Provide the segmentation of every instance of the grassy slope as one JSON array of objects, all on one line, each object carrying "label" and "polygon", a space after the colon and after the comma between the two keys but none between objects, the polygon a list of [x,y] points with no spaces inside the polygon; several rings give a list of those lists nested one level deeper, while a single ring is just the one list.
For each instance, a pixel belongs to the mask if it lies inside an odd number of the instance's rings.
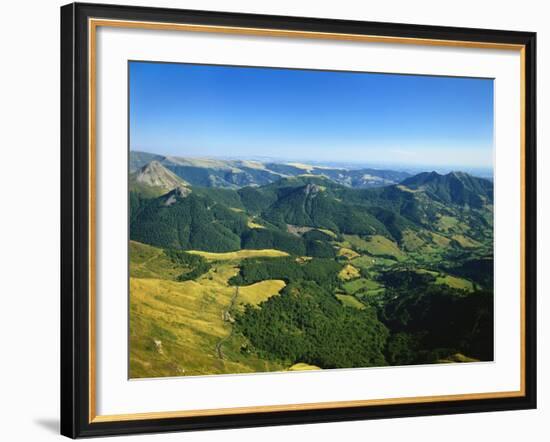
[{"label": "grassy slope", "polygon": [[351,280],[359,277],[361,275],[360,274],[359,270],[355,267],[349,264],[345,265],[347,266],[344,266],[338,275],[339,278],[343,281]]},{"label": "grassy slope", "polygon": [[396,243],[392,241],[385,237],[379,235],[375,235],[366,240],[366,251],[372,255],[376,256],[379,255],[389,255],[394,257],[398,260],[404,260],[406,256]]},{"label": "grassy slope", "polygon": [[173,279],[182,273],[181,269],[168,258],[162,249],[157,248],[134,241],[130,241],[129,245],[130,261],[130,272],[133,277],[148,278]]},{"label": "grassy slope", "polygon": [[202,256],[210,261],[221,261],[238,260],[246,258],[275,257],[280,257],[289,256],[289,254],[285,252],[273,249],[265,249],[259,250],[245,249],[232,252],[220,253],[208,252],[192,250],[186,252],[193,254],[196,254]]},{"label": "grassy slope", "polygon": [[286,285],[284,281],[280,280],[266,280],[248,286],[240,287],[237,301],[239,305],[243,306],[246,304],[257,305],[266,300],[270,297],[280,292]]},{"label": "grassy slope", "polygon": [[210,271],[194,281],[178,282],[169,279],[180,272],[172,270],[172,264],[160,249],[133,242],[131,246],[133,261],[131,267],[130,290],[130,378],[149,377],[273,371],[286,369],[283,365],[263,360],[239,350],[245,343],[242,337],[231,335],[231,309],[249,302],[256,304],[279,292],[285,285],[283,281],[271,280],[236,289],[227,285],[227,280],[236,274],[238,269],[234,261],[220,261],[215,263]]},{"label": "grassy slope", "polygon": [[312,365],[304,363],[296,363],[289,368],[288,371],[305,371],[316,370],[320,370],[320,368],[314,365]]},{"label": "grassy slope", "polygon": [[354,308],[361,309],[365,309],[365,305],[359,301],[354,297],[350,295],[337,294],[336,296],[341,302],[344,306]]},{"label": "grassy slope", "polygon": [[338,249],[337,254],[338,257],[342,257],[346,258],[350,260],[356,258],[360,256],[360,254],[353,250],[348,248],[342,247]]},{"label": "grassy slope", "polygon": [[405,260],[407,257],[406,253],[399,248],[398,244],[383,236],[379,235],[374,235],[367,238],[362,238],[357,235],[342,235],[344,240],[338,244],[340,248],[351,249],[359,253],[365,253],[372,256],[389,256],[394,258],[399,261]]},{"label": "grassy slope", "polygon": [[468,237],[464,235],[457,234],[452,236],[452,240],[453,239],[459,243],[461,247],[466,248],[475,248],[480,246],[480,243],[471,238]]},{"label": "grassy slope", "polygon": [[448,358],[438,360],[439,363],[453,363],[460,362],[458,363],[473,362],[479,362],[479,360],[477,359],[466,356],[460,353],[456,353],[452,355],[451,354]]},{"label": "grassy slope", "polygon": [[472,291],[474,290],[474,286],[472,282],[466,279],[446,274],[439,272],[432,271],[425,269],[416,269],[415,271],[418,273],[426,273],[436,277],[435,283],[438,284],[446,285],[452,288],[461,289]]},{"label": "grassy slope", "polygon": [[257,223],[252,219],[249,218],[247,222],[247,226],[252,229],[264,229],[267,228],[263,225]]},{"label": "grassy slope", "polygon": [[375,290],[381,287],[378,282],[363,278],[359,278],[345,283],[343,285],[344,290],[349,294],[352,295],[359,291],[364,290]]},{"label": "grassy slope", "polygon": [[458,226],[459,222],[460,221],[456,218],[451,216],[442,215],[438,220],[436,224],[437,227],[441,230],[445,232],[446,232]]},{"label": "grassy slope", "polygon": [[469,291],[473,291],[474,289],[473,283],[463,278],[456,277],[451,275],[445,275],[437,278],[436,280],[436,284],[443,284],[448,286],[452,288],[460,289],[464,289]]},{"label": "grassy slope", "polygon": [[401,242],[402,246],[405,251],[415,251],[421,249],[425,245],[425,241],[421,238],[414,232],[411,230],[405,230],[403,233],[403,237]]}]

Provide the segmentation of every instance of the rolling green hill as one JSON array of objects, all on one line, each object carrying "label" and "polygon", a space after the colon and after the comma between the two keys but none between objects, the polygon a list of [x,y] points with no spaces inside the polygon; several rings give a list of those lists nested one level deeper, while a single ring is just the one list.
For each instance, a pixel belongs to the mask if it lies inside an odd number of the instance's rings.
[{"label": "rolling green hill", "polygon": [[[363,238],[382,237],[403,247],[420,253],[441,250],[443,243],[454,249],[477,248],[491,241],[492,213],[490,182],[463,174],[452,173],[444,176],[432,173],[410,178],[402,184],[373,189],[351,189],[333,182],[324,177],[303,176],[283,179],[261,187],[246,187],[238,190],[197,187],[180,187],[156,198],[146,198],[151,194],[135,188],[131,195],[131,239],[158,246],[221,252],[235,251],[241,249],[278,249],[292,254],[330,257],[334,255],[333,247],[327,247],[333,238],[314,239],[305,233],[312,229],[323,229],[338,235],[356,235]],[[479,202],[472,206],[465,200]],[[387,255],[397,256],[393,251]],[[171,185],[176,183],[166,179]]]},{"label": "rolling green hill", "polygon": [[[131,338],[130,362],[132,377],[167,376],[283,370],[302,365],[321,368],[355,367],[492,360],[493,212],[492,182],[457,172],[448,174],[424,173],[382,187],[354,188],[312,171],[311,166],[295,164],[267,169],[261,163],[153,158],[130,176],[130,204]],[[169,160],[187,170],[184,182],[177,170],[164,164]]]},{"label": "rolling green hill", "polygon": [[157,246],[179,249],[202,250],[214,252],[228,252],[240,249],[240,236],[247,228],[247,220],[246,216],[215,202],[210,198],[198,195],[193,192],[189,193],[182,192],[180,187],[162,196],[142,203],[138,209],[132,210],[134,214],[130,226],[130,239]]},{"label": "rolling green hill", "polygon": [[477,178],[462,172],[452,172],[446,175],[440,175],[436,172],[425,172],[408,178],[401,182],[402,185],[414,190],[421,190],[435,200],[447,203],[457,204],[463,206],[467,205],[476,208],[480,208],[487,204],[492,204],[493,200],[493,186],[491,182],[485,179]]}]

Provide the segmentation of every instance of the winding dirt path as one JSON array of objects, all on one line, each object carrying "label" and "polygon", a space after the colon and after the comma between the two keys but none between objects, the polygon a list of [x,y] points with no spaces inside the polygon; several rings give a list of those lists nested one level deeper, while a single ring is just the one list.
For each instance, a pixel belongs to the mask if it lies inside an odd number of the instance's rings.
[{"label": "winding dirt path", "polygon": [[[233,330],[233,326],[230,325],[231,327],[230,333],[219,341],[216,345],[216,353],[219,359],[224,360],[224,355],[222,345],[232,336]],[[222,317],[225,322],[230,312],[234,307],[238,296],[239,290],[239,286],[237,286],[229,304],[227,308],[222,313]]]}]

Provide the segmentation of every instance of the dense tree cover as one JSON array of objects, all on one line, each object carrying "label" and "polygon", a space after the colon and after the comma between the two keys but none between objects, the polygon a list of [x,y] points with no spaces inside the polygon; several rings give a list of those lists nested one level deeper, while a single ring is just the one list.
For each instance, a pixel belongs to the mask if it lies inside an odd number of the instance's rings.
[{"label": "dense tree cover", "polygon": [[303,233],[302,237],[305,240],[329,241],[330,241],[334,238],[332,236],[326,233],[316,229]]},{"label": "dense tree cover", "polygon": [[277,249],[296,255],[304,255],[306,251],[305,245],[302,239],[283,231],[268,229],[251,229],[244,232],[242,236],[242,249]]},{"label": "dense tree cover", "polygon": [[[491,292],[479,291],[471,293],[446,286],[434,284],[435,279],[433,275],[404,270],[380,274],[379,279],[386,287],[385,295],[375,303],[376,309],[368,307],[368,314],[385,325],[387,331],[383,340],[384,364],[397,365],[432,363],[458,353],[482,360],[493,360],[493,297]],[[334,361],[329,363],[329,358],[316,354],[316,360],[311,354],[311,341],[288,324],[309,324],[311,314],[315,318],[315,307],[307,301],[298,301],[287,294],[281,294],[255,308],[249,308],[239,318],[241,330],[258,350],[266,353],[266,357],[274,357],[296,361],[300,360],[327,368],[334,367]],[[333,260],[313,259],[301,264],[290,258],[272,259],[250,259],[243,262],[239,274],[230,280],[231,284],[246,285],[269,279],[283,279],[288,282],[295,297],[300,297],[303,293],[323,295],[322,302],[340,306],[341,310],[363,311],[342,307],[332,294],[341,283],[337,276],[342,267],[335,267]],[[339,340],[354,339],[354,320],[329,314],[321,320],[338,335],[341,326],[350,327]],[[325,339],[325,343],[335,346],[334,341]],[[344,366],[352,360],[344,357]],[[282,314],[286,309],[291,309],[292,313]]]},{"label": "dense tree cover", "polygon": [[329,243],[324,241],[316,240],[307,240],[305,244],[306,244],[306,255],[311,257],[328,258],[334,258],[336,255],[334,247]]},{"label": "dense tree cover", "polygon": [[131,239],[145,243],[166,248],[185,249],[196,249],[217,252],[233,251],[240,249],[241,243],[240,235],[247,229],[247,218],[242,214],[234,211],[205,197],[192,193],[183,199],[172,192],[159,198],[152,200],[139,210],[139,216],[135,216],[131,222],[130,233]]},{"label": "dense tree cover", "polygon": [[459,276],[467,278],[472,280],[487,290],[493,290],[494,270],[494,262],[493,258],[484,258],[482,259],[470,259],[457,266],[444,266],[449,273]]},{"label": "dense tree cover", "polygon": [[281,225],[288,224],[324,228],[337,232],[355,234],[388,234],[384,225],[373,216],[366,207],[348,204],[334,197],[331,191],[324,186],[310,183],[300,187],[281,187],[278,191],[278,199],[261,214],[272,223]]},{"label": "dense tree cover", "polygon": [[141,193],[130,191],[129,194],[129,222],[132,223],[139,213],[142,208],[146,205],[149,199],[144,197]]},{"label": "dense tree cover", "polygon": [[403,217],[414,224],[422,224],[423,218],[425,216],[424,209],[414,193],[405,190],[399,186],[388,186],[380,188],[356,190],[352,189],[339,189],[336,193],[339,198],[346,201],[349,204],[364,206],[373,209],[377,211],[381,209],[388,210]]},{"label": "dense tree cover", "polygon": [[304,281],[312,281],[327,289],[335,287],[339,284],[338,274],[344,266],[334,260],[328,259],[313,258],[304,262],[298,262],[292,257],[277,258],[251,259],[244,260],[241,264],[239,273],[228,281],[234,285],[247,285],[264,280],[275,279],[281,279],[287,282]]},{"label": "dense tree cover", "polygon": [[193,192],[197,195],[201,196],[206,197],[219,204],[224,205],[229,208],[244,210],[244,206],[243,205],[239,194],[236,190],[220,188],[193,187]]},{"label": "dense tree cover", "polygon": [[465,205],[476,208],[481,208],[485,202],[493,203],[493,184],[488,180],[477,178],[465,173],[457,172],[452,172],[446,175],[440,175],[435,172],[425,172],[403,180],[402,184],[410,188],[415,189],[421,188],[432,198],[440,201],[444,203],[451,203],[461,205]]},{"label": "dense tree cover", "polygon": [[[394,185],[369,189],[351,189],[322,177],[300,177],[281,180],[275,183],[248,191],[239,190],[240,194],[248,192],[253,193],[255,202],[254,211],[278,226],[289,224],[326,228],[337,232],[362,235],[378,233],[400,242],[405,230],[433,229],[440,216],[445,215],[457,217],[469,225],[471,236],[482,238],[487,236],[487,228],[491,226],[490,218],[483,207],[475,205],[476,210],[472,210],[467,200],[456,197],[443,198],[438,195],[446,190],[455,179],[449,175],[442,176],[436,174],[432,188],[442,188],[441,192],[412,191],[400,185]],[[482,192],[481,199],[489,204],[492,200],[489,187],[493,184],[485,180],[467,176],[457,181],[465,194],[475,195],[478,191]]]},{"label": "dense tree cover", "polygon": [[169,249],[164,251],[172,262],[183,268],[184,270],[176,279],[180,281],[194,280],[209,271],[212,266],[206,259],[199,255],[184,252],[180,250]]},{"label": "dense tree cover", "polygon": [[403,270],[401,271],[393,271],[383,272],[378,278],[387,288],[406,290],[416,290],[427,287],[429,284],[434,282],[436,278],[432,275],[428,273],[421,273],[409,270]]},{"label": "dense tree cover", "polygon": [[414,287],[410,280],[401,279],[405,285],[387,290],[379,311],[380,320],[392,331],[386,350],[386,356],[389,364],[411,364],[435,362],[455,353],[461,353],[482,360],[493,360],[493,292],[479,291],[471,293],[441,285],[436,285],[425,281]]},{"label": "dense tree cover", "polygon": [[[421,338],[424,334],[420,333],[417,334],[401,332],[391,333],[387,341],[385,351],[385,357],[389,365],[409,365],[417,363],[430,363],[435,361],[434,356],[436,355],[426,355],[427,351],[422,352],[421,343],[420,344]],[[443,355],[443,357],[448,356],[449,353]]]},{"label": "dense tree cover", "polygon": [[384,225],[387,230],[394,239],[399,242],[402,240],[403,236],[402,232],[408,228],[410,229],[414,229],[414,224],[410,221],[405,218],[394,211],[378,207],[371,207],[369,210],[372,215]]},{"label": "dense tree cover", "polygon": [[276,192],[271,189],[265,188],[259,189],[255,187],[245,187],[237,191],[241,199],[243,205],[250,214],[259,214],[269,207],[277,198]]},{"label": "dense tree cover", "polygon": [[[401,184],[371,189],[345,189],[338,192],[340,198],[350,204],[367,207],[371,213],[384,223],[395,239],[399,240],[404,229],[411,229],[416,230],[420,227],[424,229],[433,230],[438,219],[443,215],[455,216],[461,218],[467,213],[472,219],[471,227],[476,230],[483,226],[477,226],[477,218],[478,212],[471,211],[470,207],[451,201],[445,201],[433,194],[422,191],[412,191]],[[486,209],[479,207],[479,213],[485,213]],[[397,216],[392,218],[388,212],[392,213]]]},{"label": "dense tree cover", "polygon": [[237,315],[236,324],[237,331],[245,335],[257,351],[264,356],[294,363],[303,362],[325,368],[362,367],[386,365],[383,352],[388,334],[386,327],[377,319],[374,309],[370,308],[363,310],[343,307],[331,293],[312,281],[301,281],[289,284],[280,295],[274,296],[261,304],[259,308],[247,306],[244,313]]},{"label": "dense tree cover", "polygon": [[[296,255],[331,256],[328,244],[334,239],[316,229],[303,234],[302,238],[290,236],[287,231],[287,224],[331,230],[337,234],[343,233],[364,236],[380,234],[398,242],[402,242],[404,230],[423,232],[431,230],[438,232],[437,222],[444,215],[450,217],[461,226],[458,231],[467,227],[469,236],[485,242],[491,226],[490,211],[465,209],[459,204],[463,200],[457,197],[447,203],[439,196],[408,190],[400,185],[369,189],[351,189],[337,184],[323,177],[302,177],[278,180],[263,187],[244,187],[237,190],[193,187],[191,195],[171,205],[166,205],[167,194],[155,199],[145,200],[142,194],[130,193],[132,239],[163,247],[190,248],[221,252],[246,248],[276,248]],[[480,186],[485,193],[479,197],[490,201],[486,183],[480,184],[474,179],[462,178],[457,181],[471,194]],[[246,217],[253,217],[268,229],[247,229]],[[439,175],[434,178],[434,186],[444,186],[447,181],[456,181],[449,177],[443,179]],[[310,243],[309,240],[321,241],[327,244]],[[429,233],[423,237],[430,241]]]}]

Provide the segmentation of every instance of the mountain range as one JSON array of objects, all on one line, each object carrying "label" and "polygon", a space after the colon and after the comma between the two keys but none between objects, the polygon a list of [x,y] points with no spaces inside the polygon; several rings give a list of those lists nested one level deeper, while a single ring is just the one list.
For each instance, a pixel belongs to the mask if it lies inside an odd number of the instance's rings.
[{"label": "mountain range", "polygon": [[130,377],[175,376],[286,370],[295,368],[323,369],[493,360],[493,184],[463,172],[424,172],[414,175],[391,171],[334,169],[293,163],[262,163],[254,161],[174,158],[136,152],[130,156],[129,194],[130,254]]},{"label": "mountain range", "polygon": [[[397,243],[400,247],[413,248],[441,242],[443,238],[463,245],[483,243],[492,232],[492,211],[493,195],[491,182],[460,172],[454,172],[444,175],[432,172],[406,177],[399,183],[367,188],[351,188],[324,175],[308,173],[294,176],[278,175],[278,179],[263,185],[256,184],[234,188],[226,188],[227,178],[220,187],[214,187],[215,177],[208,186],[193,185],[191,180],[182,178],[182,167],[201,171],[213,178],[216,171],[224,170],[234,177],[243,173],[245,161],[240,161],[238,171],[227,172],[228,162],[213,160],[178,160],[180,166],[170,169],[157,158],[151,160],[130,175],[131,203],[131,239],[160,247],[224,252],[242,249],[271,248],[302,255],[319,243],[319,238],[309,241],[305,233],[313,229],[325,230],[337,235],[356,235],[360,237],[379,235]],[[266,174],[275,174],[258,166],[256,170]],[[329,248],[319,246],[326,255]],[[187,179],[194,175],[186,172]]]},{"label": "mountain range", "polygon": [[317,176],[324,176],[339,184],[354,188],[363,188],[378,187],[397,183],[410,176],[408,172],[367,168],[357,169],[349,169],[311,165],[294,162],[282,163],[239,160],[228,160],[204,158],[187,158],[171,156],[165,156],[131,150],[129,163],[130,173],[139,173],[142,168],[154,161],[167,169],[186,182],[194,186],[236,189],[247,186],[260,186],[272,183],[284,178],[293,177],[306,174]]}]

